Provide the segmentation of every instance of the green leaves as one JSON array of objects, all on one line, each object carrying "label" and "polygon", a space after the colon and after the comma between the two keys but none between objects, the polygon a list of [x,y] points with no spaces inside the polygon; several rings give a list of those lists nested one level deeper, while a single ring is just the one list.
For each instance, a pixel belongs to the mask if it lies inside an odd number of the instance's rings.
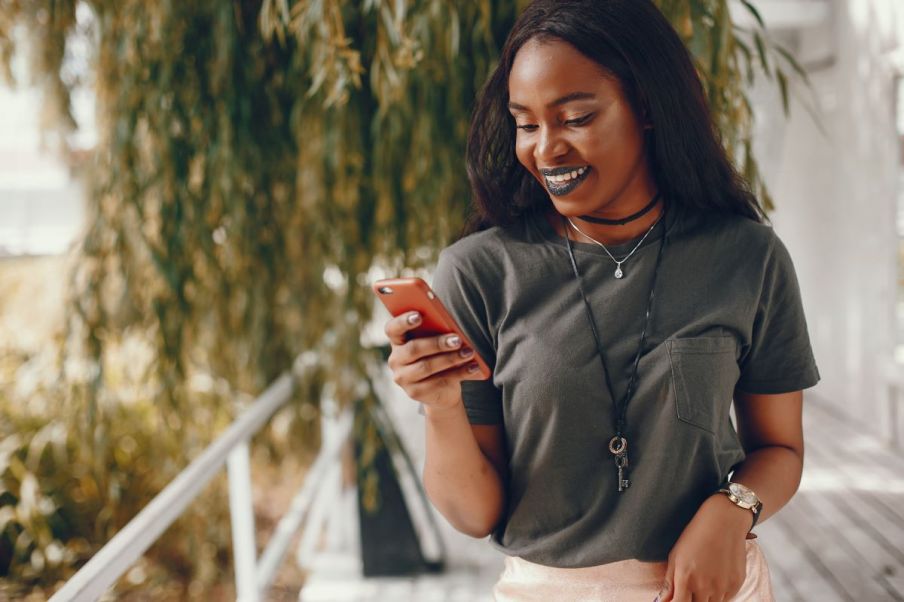
[{"label": "green leaves", "polygon": [[789,99],[788,82],[784,73],[780,70],[776,70],[776,77],[781,96],[784,113],[787,115],[789,114]]},{"label": "green leaves", "polygon": [[766,30],[766,25],[759,11],[750,0],[740,0],[740,2],[746,10],[747,9],[754,18],[761,29]]}]

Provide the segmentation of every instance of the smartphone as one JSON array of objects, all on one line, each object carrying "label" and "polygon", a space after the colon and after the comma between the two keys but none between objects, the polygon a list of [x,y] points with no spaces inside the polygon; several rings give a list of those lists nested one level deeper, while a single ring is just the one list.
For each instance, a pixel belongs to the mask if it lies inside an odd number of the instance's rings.
[{"label": "smartphone", "polygon": [[475,350],[473,358],[479,365],[478,373],[486,380],[491,376],[491,370],[465,335],[439,299],[426,282],[420,278],[395,278],[376,281],[372,285],[372,289],[393,316],[398,316],[415,310],[422,316],[422,322],[418,327],[408,332],[409,338],[418,338],[426,336],[436,336],[449,333],[455,333],[461,338],[462,346]]}]

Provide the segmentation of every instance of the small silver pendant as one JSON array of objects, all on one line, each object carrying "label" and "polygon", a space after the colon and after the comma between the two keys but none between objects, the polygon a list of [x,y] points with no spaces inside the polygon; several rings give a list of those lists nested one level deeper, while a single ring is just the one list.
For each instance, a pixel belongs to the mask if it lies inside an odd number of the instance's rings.
[{"label": "small silver pendant", "polygon": [[618,266],[614,274],[615,278],[620,279],[623,277],[623,272],[620,266]]}]

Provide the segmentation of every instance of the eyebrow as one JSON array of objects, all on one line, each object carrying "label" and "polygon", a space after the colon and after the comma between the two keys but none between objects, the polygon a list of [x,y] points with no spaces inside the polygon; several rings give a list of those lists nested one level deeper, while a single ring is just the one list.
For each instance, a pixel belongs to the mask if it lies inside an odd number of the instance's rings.
[{"label": "eyebrow", "polygon": [[[567,103],[578,100],[595,99],[596,95],[589,92],[573,92],[557,99],[547,104],[546,107],[551,108],[556,106],[560,106]],[[528,111],[528,108],[523,105],[513,102],[509,102],[508,108],[520,111]]]}]

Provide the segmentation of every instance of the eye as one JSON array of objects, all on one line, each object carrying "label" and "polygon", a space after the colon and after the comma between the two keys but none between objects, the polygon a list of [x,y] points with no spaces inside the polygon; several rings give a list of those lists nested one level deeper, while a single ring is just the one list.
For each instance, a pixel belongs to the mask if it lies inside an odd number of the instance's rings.
[{"label": "eye", "polygon": [[531,132],[535,131],[538,127],[537,125],[530,124],[526,124],[524,125],[516,125],[516,129],[520,129],[525,131],[527,132]]},{"label": "eye", "polygon": [[566,120],[564,123],[567,125],[575,126],[579,126],[584,124],[590,121],[590,119],[594,116],[593,112],[588,114],[577,118]]}]

